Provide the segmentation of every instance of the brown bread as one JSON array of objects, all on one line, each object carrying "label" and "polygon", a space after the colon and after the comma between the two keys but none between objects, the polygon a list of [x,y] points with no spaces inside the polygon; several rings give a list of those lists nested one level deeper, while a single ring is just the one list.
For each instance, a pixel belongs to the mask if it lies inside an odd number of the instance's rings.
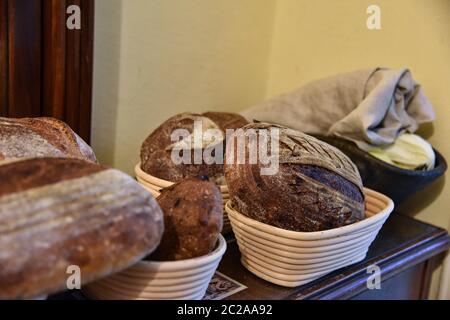
[{"label": "brown bread", "polygon": [[249,123],[245,118],[240,115],[235,113],[215,112],[206,112],[201,115],[210,119],[218,125],[220,129],[225,133],[227,129],[231,129],[235,130],[243,127]]},{"label": "brown bread", "polygon": [[223,211],[222,196],[218,187],[212,182],[195,179],[187,179],[163,190],[157,200],[164,213],[164,219],[165,229],[161,243],[155,252],[148,258],[149,260],[168,261],[189,259],[205,255],[214,250],[219,235],[222,230],[223,220]]},{"label": "brown bread", "polygon": [[58,292],[67,289],[66,282],[70,274],[66,273],[68,267],[74,265],[80,268],[82,285],[124,269],[135,263],[153,251],[159,243],[163,232],[163,214],[155,199],[130,177],[119,171],[78,159],[48,158],[36,158],[5,162],[0,165],[0,253],[0,299],[27,299]]},{"label": "brown bread", "polygon": [[61,121],[53,118],[25,118],[17,119],[0,117],[0,159],[17,158],[52,157],[59,157],[83,159],[88,161],[97,162],[96,158],[92,150],[68,125]]},{"label": "brown bread", "polygon": [[[194,164],[193,157],[193,153],[191,153],[191,164],[175,164],[172,160],[171,155],[174,143],[171,139],[171,134],[177,129],[185,129],[192,133],[194,129],[194,121],[201,121],[204,129],[215,129],[222,133],[222,138],[225,138],[225,129],[236,129],[248,123],[241,115],[230,113],[209,112],[202,115],[201,114],[187,113],[179,114],[169,119],[159,126],[144,142],[141,149],[141,167],[143,171],[158,178],[174,182],[178,182],[186,178],[195,177],[207,176],[218,184],[225,184],[222,164],[208,164],[203,161],[198,164]],[[222,159],[225,151],[224,140],[220,140],[211,145],[222,145],[222,155]],[[206,147],[204,145],[201,152],[204,152]]]},{"label": "brown bread", "polygon": [[[337,149],[312,137],[284,127],[260,123],[243,127],[246,134],[251,130],[270,130],[274,128],[280,130],[279,145],[279,169],[274,175],[261,175],[261,168],[266,167],[259,161],[255,164],[249,164],[249,153],[247,147],[245,153],[245,164],[238,164],[236,155],[225,167],[225,174],[232,204],[236,210],[249,217],[264,223],[288,230],[309,232],[325,230],[350,224],[364,219],[364,198],[362,182],[358,170],[351,160]],[[235,134],[233,138],[234,144],[230,144],[227,150],[226,158],[230,159],[237,151],[237,138]]]}]

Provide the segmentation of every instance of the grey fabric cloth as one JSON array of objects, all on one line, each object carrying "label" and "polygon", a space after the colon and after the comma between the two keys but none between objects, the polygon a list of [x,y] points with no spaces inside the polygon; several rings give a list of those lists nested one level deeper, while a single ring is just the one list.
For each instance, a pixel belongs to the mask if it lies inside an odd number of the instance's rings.
[{"label": "grey fabric cloth", "polygon": [[249,120],[256,120],[284,125],[306,133],[338,136],[356,142],[361,149],[368,151],[373,146],[380,146],[392,144],[400,134],[405,132],[414,133],[422,123],[430,122],[435,119],[435,114],[431,103],[425,96],[419,84],[415,82],[408,69],[397,69],[375,68],[343,74],[312,82],[292,92],[284,94],[261,104],[246,110],[241,114]]}]

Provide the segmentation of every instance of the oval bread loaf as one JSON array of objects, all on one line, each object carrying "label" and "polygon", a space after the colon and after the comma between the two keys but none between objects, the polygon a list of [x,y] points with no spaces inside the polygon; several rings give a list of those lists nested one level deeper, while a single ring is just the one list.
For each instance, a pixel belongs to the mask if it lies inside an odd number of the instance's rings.
[{"label": "oval bread loaf", "polygon": [[21,158],[50,157],[76,158],[94,162],[97,162],[96,158],[93,151],[67,124],[59,120],[52,118],[25,118],[17,119],[0,117],[0,159]]},{"label": "oval bread loaf", "polygon": [[350,159],[337,149],[314,138],[294,130],[279,126],[262,123],[256,123],[244,127],[243,136],[249,136],[249,132],[268,133],[274,129],[279,131],[279,140],[267,138],[265,149],[271,151],[271,143],[279,141],[278,159],[271,158],[279,162],[279,167],[274,174],[262,175],[261,169],[268,166],[262,164],[259,160],[253,164],[249,160],[249,138],[245,139],[245,163],[238,163],[238,134],[233,135],[232,141],[227,148],[225,174],[232,204],[236,210],[249,217],[264,223],[288,230],[308,232],[325,230],[350,224],[364,219],[364,196],[362,182],[357,168]]},{"label": "oval bread loaf", "polygon": [[163,214],[155,199],[130,177],[119,171],[78,159],[48,158],[38,158],[7,162],[0,166],[0,261],[0,299],[27,299],[58,292],[67,289],[66,282],[70,274],[66,273],[70,266],[80,267],[82,285],[106,276],[130,266],[153,251],[159,243],[163,232]]}]

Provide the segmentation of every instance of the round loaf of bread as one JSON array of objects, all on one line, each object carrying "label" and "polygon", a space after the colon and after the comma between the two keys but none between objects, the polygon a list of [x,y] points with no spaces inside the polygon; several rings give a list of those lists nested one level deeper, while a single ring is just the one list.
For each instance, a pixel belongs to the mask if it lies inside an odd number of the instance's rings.
[{"label": "round loaf of bread", "polygon": [[[357,168],[350,159],[337,149],[314,138],[294,130],[279,126],[261,123],[245,125],[242,135],[234,134],[227,148],[225,174],[233,207],[244,215],[264,223],[287,230],[310,232],[325,230],[343,226],[365,219],[363,184]],[[260,158],[255,161],[251,162],[251,146],[249,137],[255,134],[259,137],[266,136],[271,132],[278,132],[278,137],[269,135],[266,140],[259,138],[258,148],[270,151],[272,146],[278,146],[278,151],[275,147],[273,154],[269,153],[274,170],[268,174],[261,169],[270,167],[268,163],[263,164]],[[244,150],[238,148],[240,140],[244,136]],[[237,156],[240,152],[244,155],[241,159]],[[278,167],[273,165],[278,162]]]},{"label": "round loaf of bread", "polygon": [[223,211],[222,196],[218,187],[212,182],[198,179],[190,178],[176,184],[168,188],[163,190],[157,200],[163,211],[164,215],[164,219],[165,229],[161,243],[157,249],[148,259],[159,261],[169,261],[189,259],[205,255],[214,250],[215,246],[223,225]]},{"label": "round loaf of bread", "polygon": [[[66,283],[77,284],[77,275],[82,285],[119,271],[132,265],[152,252],[159,244],[163,231],[163,214],[155,199],[133,179],[122,172],[78,159],[48,158],[37,158],[3,162],[0,168],[0,299],[28,299],[50,294],[69,289]],[[68,281],[72,274],[74,281]]]},{"label": "round loaf of bread", "polygon": [[0,117],[0,160],[5,159],[24,158],[47,157],[76,158],[93,162],[97,162],[95,155],[91,148],[65,123],[59,120],[52,118],[25,118],[17,119]]},{"label": "round loaf of bread", "polygon": [[[225,149],[225,139],[226,129],[237,129],[248,123],[241,115],[230,113],[210,112],[202,115],[200,114],[188,113],[179,114],[169,119],[159,126],[144,142],[141,149],[141,169],[145,172],[158,178],[174,182],[178,182],[191,177],[207,176],[220,185],[225,184],[223,173],[223,160]],[[203,157],[197,163],[194,158],[194,151],[199,150],[202,154],[210,147],[211,154],[215,156],[215,151],[219,150],[220,154],[219,157],[222,161],[211,163],[207,163]],[[172,154],[175,149],[184,147],[190,153],[187,157],[189,162],[178,163],[172,159]],[[204,134],[200,143],[195,144],[194,131],[196,123],[199,124],[200,134],[210,131],[217,134],[214,136]],[[172,134],[181,129],[190,135],[179,140],[179,142],[173,140]]]},{"label": "round loaf of bread", "polygon": [[218,125],[220,129],[224,132],[229,129],[235,130],[243,127],[248,124],[249,124],[247,120],[242,116],[238,114],[234,113],[216,112],[207,112],[202,114],[202,116],[208,118]]}]

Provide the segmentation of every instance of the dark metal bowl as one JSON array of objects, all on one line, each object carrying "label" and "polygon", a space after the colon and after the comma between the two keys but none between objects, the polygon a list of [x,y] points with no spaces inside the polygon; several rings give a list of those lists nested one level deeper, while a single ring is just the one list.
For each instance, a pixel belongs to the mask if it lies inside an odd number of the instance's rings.
[{"label": "dark metal bowl", "polygon": [[364,186],[382,193],[393,199],[397,206],[399,205],[418,192],[423,190],[440,177],[443,176],[447,169],[447,165],[446,161],[440,153],[434,149],[436,156],[436,160],[435,169],[428,171],[422,171],[408,170],[397,167],[382,161],[368,153],[358,148],[356,144],[347,140],[335,137],[329,137],[314,135],[317,138],[334,146],[339,149],[344,153],[355,163],[359,170],[363,181]]}]

